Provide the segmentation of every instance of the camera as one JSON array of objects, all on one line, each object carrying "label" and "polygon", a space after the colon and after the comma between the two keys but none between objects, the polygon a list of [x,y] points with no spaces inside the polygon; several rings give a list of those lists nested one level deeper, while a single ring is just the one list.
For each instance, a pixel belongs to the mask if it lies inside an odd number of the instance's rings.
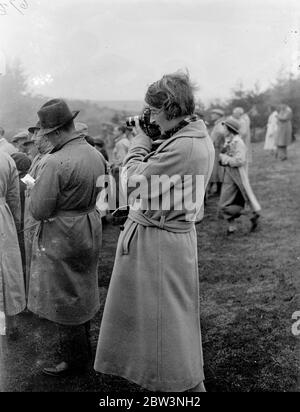
[{"label": "camera", "polygon": [[[154,123],[151,123],[150,118],[151,120],[151,109],[149,108],[145,108],[142,114],[143,115],[138,116],[138,119],[139,125],[146,135],[150,137],[152,140],[156,140],[161,134],[161,132],[159,126]],[[136,125],[136,118],[134,117],[130,117],[126,119],[126,126],[129,127],[135,127]]]}]

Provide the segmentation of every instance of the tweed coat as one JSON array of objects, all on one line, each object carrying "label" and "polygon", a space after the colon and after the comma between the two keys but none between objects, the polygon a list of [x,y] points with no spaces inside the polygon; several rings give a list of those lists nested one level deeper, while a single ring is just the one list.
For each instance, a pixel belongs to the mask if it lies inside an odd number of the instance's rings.
[{"label": "tweed coat", "polygon": [[[214,160],[214,148],[203,121],[199,120],[186,126],[160,145],[155,151],[151,153],[151,141],[146,135],[135,136],[124,163],[129,185],[131,178],[142,176],[149,181],[151,176],[200,175],[204,176],[202,189],[203,195],[195,207],[193,220],[184,208],[176,210],[174,201],[169,210],[151,209],[150,203],[155,197],[162,202],[167,194],[163,188],[151,187],[151,191],[142,194],[143,209],[131,208],[125,227],[119,238],[115,261],[102,320],[94,368],[99,372],[122,376],[152,391],[183,391],[194,386],[204,379],[199,312],[199,285],[197,251],[197,239],[194,221],[202,205],[205,188],[212,172]],[[196,192],[195,183],[191,191]]]},{"label": "tweed coat", "polygon": [[0,311],[7,315],[12,316],[17,314],[24,310],[25,306],[25,295],[23,274],[22,263],[17,234],[16,226],[20,227],[21,210],[20,206],[19,175],[14,160],[6,153],[0,151]]},{"label": "tweed coat", "polygon": [[78,325],[87,322],[95,315],[99,308],[98,277],[97,271],[101,242],[101,218],[95,207],[97,197],[99,190],[96,186],[97,178],[105,173],[103,157],[80,136],[75,135],[63,145],[54,149],[43,163],[39,176],[30,194],[29,209],[34,219],[40,221],[40,225],[34,236],[28,295],[28,309],[37,314],[54,322],[67,325]]}]

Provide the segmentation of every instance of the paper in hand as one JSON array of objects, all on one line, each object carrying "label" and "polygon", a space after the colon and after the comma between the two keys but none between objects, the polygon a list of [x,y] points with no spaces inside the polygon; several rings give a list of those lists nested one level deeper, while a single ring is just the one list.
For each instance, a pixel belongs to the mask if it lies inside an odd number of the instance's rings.
[{"label": "paper in hand", "polygon": [[28,186],[31,187],[35,184],[35,179],[29,174],[27,174],[20,180]]}]

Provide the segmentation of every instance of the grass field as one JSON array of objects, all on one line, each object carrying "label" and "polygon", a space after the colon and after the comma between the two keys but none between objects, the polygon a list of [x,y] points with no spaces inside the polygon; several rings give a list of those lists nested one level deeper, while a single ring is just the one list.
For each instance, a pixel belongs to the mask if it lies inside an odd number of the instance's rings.
[{"label": "grass field", "polygon": [[[254,144],[254,161],[250,169],[250,178],[255,192],[262,207],[262,215],[259,230],[249,235],[249,219],[245,216],[240,217],[239,232],[227,237],[225,223],[216,218],[217,202],[216,196],[209,198],[204,221],[197,226],[199,259],[201,318],[206,381],[208,392],[244,392],[277,391],[281,392],[300,391],[300,337],[294,337],[291,331],[293,312],[300,309],[300,140],[289,147],[289,158],[286,162],[277,161],[262,150],[262,143]],[[57,342],[53,324],[27,313],[19,315],[18,323],[22,334],[19,340],[12,342],[1,337],[1,356],[0,383],[2,391],[103,391],[107,392],[120,391],[137,392],[143,389],[120,378],[95,374],[92,368],[83,375],[60,379],[43,376],[40,372],[41,366],[54,360],[54,347]],[[108,225],[104,227],[99,282],[102,308],[92,323],[92,343],[95,350],[107,290],[112,269],[119,230],[117,226]]]}]

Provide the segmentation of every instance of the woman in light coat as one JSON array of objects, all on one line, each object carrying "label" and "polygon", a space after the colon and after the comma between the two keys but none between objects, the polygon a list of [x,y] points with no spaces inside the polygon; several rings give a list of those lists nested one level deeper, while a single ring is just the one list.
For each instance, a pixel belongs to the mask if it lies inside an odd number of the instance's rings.
[{"label": "woman in light coat", "polygon": [[[151,391],[204,391],[204,377],[199,312],[199,282],[195,223],[202,208],[205,189],[211,174],[214,162],[214,148],[203,121],[191,117],[195,106],[192,86],[187,75],[180,73],[166,75],[149,87],[145,99],[151,110],[151,120],[158,124],[162,133],[154,149],[150,138],[141,131],[135,138],[124,162],[128,185],[133,190],[135,182],[146,182],[146,190],[142,190],[139,197],[135,188],[128,197],[132,205],[124,229],[119,238],[114,267],[106,301],[100,332],[95,363],[95,371],[121,376]],[[186,206],[197,192],[201,192],[192,208]],[[172,184],[159,186],[156,181],[160,177],[166,183],[172,178]],[[192,178],[189,182],[184,180],[184,175]],[[182,181],[186,196],[180,189]],[[200,178],[195,182],[197,174]]]},{"label": "woman in light coat", "polygon": [[264,147],[264,150],[270,150],[274,154],[276,150],[276,146],[275,141],[278,128],[278,113],[275,107],[271,107],[272,112],[271,113],[268,118],[267,128]]},{"label": "woman in light coat", "polygon": [[21,214],[19,186],[19,175],[14,161],[7,153],[0,151],[0,316],[1,320],[0,325],[0,334],[5,334],[5,316],[9,328],[8,333],[14,334],[15,330],[15,324],[13,316],[21,312],[25,309],[25,292],[21,257],[17,234],[17,227],[19,230]]}]

